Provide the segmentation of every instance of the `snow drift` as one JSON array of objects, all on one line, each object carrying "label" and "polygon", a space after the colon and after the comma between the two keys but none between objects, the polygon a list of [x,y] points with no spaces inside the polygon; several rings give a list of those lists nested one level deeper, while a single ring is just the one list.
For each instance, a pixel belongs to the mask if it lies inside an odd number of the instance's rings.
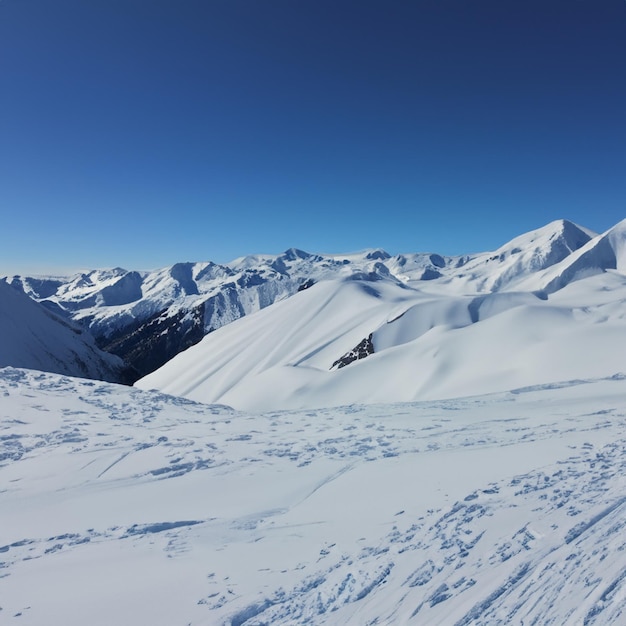
[{"label": "snow drift", "polygon": [[101,626],[113,624],[260,626],[361,624],[503,626],[511,624],[618,624],[626,611],[624,537],[626,514],[623,479],[626,468],[626,381],[622,375],[602,380],[577,380],[468,399],[260,414],[247,414],[127,387],[7,368],[0,370],[0,611],[2,624]]},{"label": "snow drift", "polygon": [[[626,324],[623,306],[626,296],[623,253],[626,228],[623,223],[604,234],[590,239],[589,234],[564,221],[516,240],[494,260],[496,269],[486,281],[484,273],[477,291],[469,292],[467,278],[454,273],[449,279],[413,282],[380,276],[374,281],[358,276],[321,282],[283,301],[220,329],[136,384],[142,388],[154,388],[206,402],[222,402],[246,410],[290,409],[339,405],[354,402],[390,402],[465,396],[575,378],[607,376],[624,369],[623,357],[616,345],[626,345]],[[488,262],[485,258],[467,262],[475,278]],[[505,277],[509,288],[494,292],[482,289],[502,285]],[[514,252],[524,242],[525,249]]]},{"label": "snow drift", "polygon": [[0,367],[11,366],[35,369],[88,378],[93,378],[113,382],[120,382],[126,379],[125,365],[118,357],[105,353],[97,348],[90,333],[71,322],[60,318],[0,280]]},{"label": "snow drift", "polygon": [[321,281],[350,278],[371,281],[385,280],[419,289],[430,283],[430,288],[444,289],[451,295],[462,293],[484,293],[515,290],[519,282],[534,276],[568,258],[596,234],[570,222],[560,220],[516,238],[495,251],[449,258],[435,253],[418,253],[391,255],[380,248],[351,254],[329,255],[312,254],[293,248],[278,255],[250,255],[224,265],[207,262],[194,263],[186,262],[148,272],[129,271],[119,268],[92,271],[65,278],[11,277],[10,284],[57,313],[73,320],[90,329],[100,347],[121,357],[141,375],[148,374],[188,347],[200,341],[202,337],[240,318],[269,306]]}]

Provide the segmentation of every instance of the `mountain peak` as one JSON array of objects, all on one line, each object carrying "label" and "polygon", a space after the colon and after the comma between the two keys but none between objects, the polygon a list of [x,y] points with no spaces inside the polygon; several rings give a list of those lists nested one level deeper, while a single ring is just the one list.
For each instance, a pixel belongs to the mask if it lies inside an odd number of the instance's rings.
[{"label": "mountain peak", "polygon": [[288,261],[294,261],[299,259],[303,260],[311,257],[312,255],[309,253],[304,251],[297,248],[292,247],[283,252],[281,256]]},{"label": "mountain peak", "polygon": [[[373,282],[404,288],[393,296],[401,301],[414,291],[447,296],[473,295],[516,290],[551,292],[570,282],[573,276],[582,277],[591,268],[596,273],[610,268],[626,271],[626,219],[605,234],[602,245],[583,257],[571,271],[565,267],[580,257],[579,251],[587,247],[600,236],[568,220],[560,219],[515,238],[494,251],[460,257],[444,257],[434,253],[414,253],[392,256],[382,248],[370,248],[348,254],[313,254],[292,246],[280,254],[259,254],[242,257],[224,265],[184,262],[148,272],[129,272],[121,268],[89,271],[63,279],[38,279],[17,276],[10,282],[47,309],[87,326],[102,348],[113,352],[129,362],[142,374],[147,374],[204,336],[232,322],[290,297],[309,286],[335,280]],[[355,338],[356,346],[366,334]]]},{"label": "mountain peak", "polygon": [[373,249],[366,254],[365,258],[369,260],[381,260],[383,261],[391,258],[391,255],[384,250],[380,248],[377,249]]},{"label": "mountain peak", "polygon": [[540,289],[546,293],[552,293],[580,279],[611,270],[616,270],[621,273],[626,273],[626,220],[623,220],[604,233],[591,238],[584,244],[540,275]]}]

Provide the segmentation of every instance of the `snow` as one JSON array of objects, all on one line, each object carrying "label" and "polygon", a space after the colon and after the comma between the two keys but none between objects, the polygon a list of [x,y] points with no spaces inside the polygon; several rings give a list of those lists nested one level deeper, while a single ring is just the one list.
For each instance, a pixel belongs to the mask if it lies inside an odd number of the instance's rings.
[{"label": "snow", "polygon": [[626,272],[626,220],[624,220],[603,234],[593,239],[560,263],[548,269],[534,280],[540,283],[540,288],[547,293],[551,293],[574,281],[590,276],[602,273],[611,269],[616,269],[622,273]]},{"label": "snow", "polygon": [[[369,403],[438,399],[488,393],[567,379],[609,376],[623,369],[623,355],[615,346],[626,345],[626,321],[622,305],[626,298],[626,277],[614,271],[597,274],[570,284],[546,298],[529,291],[463,295],[447,294],[444,287],[408,289],[390,281],[327,280],[272,306],[222,327],[135,384],[144,389],[152,388],[204,402],[220,402],[245,410],[266,410],[316,408],[356,402]],[[331,365],[372,333],[374,354],[340,369],[331,369]]]},{"label": "snow", "polygon": [[0,371],[0,619],[5,624],[225,624],[490,624],[553,623],[618,624],[626,609],[624,472],[626,468],[626,377],[622,375],[549,384],[464,399],[251,413],[137,389],[6,367]]},{"label": "snow", "polygon": [[[8,282],[48,308],[89,328],[101,347],[120,356],[142,376],[152,372],[180,351],[197,342],[206,334],[291,296],[306,286],[328,280],[359,279],[369,281],[382,280],[415,289],[442,290],[448,295],[466,295],[518,290],[518,284],[533,281],[533,285],[522,286],[521,291],[547,290],[551,279],[537,282],[542,272],[574,257],[573,253],[587,243],[594,233],[565,220],[559,220],[520,236],[495,251],[457,257],[445,257],[435,253],[417,253],[392,255],[381,249],[370,249],[348,254],[313,254],[293,248],[278,255],[249,255],[222,266],[209,262],[185,262],[147,272],[128,271],[121,268],[86,272],[65,278],[12,277]],[[166,335],[146,354],[147,337]],[[558,289],[570,280],[567,275],[558,281]]]},{"label": "snow", "polygon": [[539,229],[520,235],[493,252],[476,255],[465,262],[449,276],[459,289],[462,285],[466,290],[480,292],[490,292],[502,290],[518,289],[517,283],[528,276],[557,264],[565,259],[582,246],[586,244],[595,233],[566,220],[557,220]]},{"label": "snow", "polygon": [[[64,279],[17,278],[0,286],[0,364],[32,368],[0,367],[0,623],[33,625],[291,625],[440,624],[459,626],[526,624],[621,624],[626,610],[626,494],[626,378],[622,346],[626,344],[626,220],[600,236],[563,219],[517,238],[493,252],[452,258],[429,253],[391,256],[379,248],[348,255],[313,255],[293,248],[280,255],[253,255],[222,266],[211,263],[181,263],[152,272],[99,270]],[[101,362],[93,340],[50,308],[114,335],[124,329],[142,345],[151,345],[150,324],[176,344],[179,330],[199,319],[208,335],[130,388],[60,374],[97,375],[75,366]],[[349,352],[360,357],[340,368],[332,365]]]},{"label": "snow", "polygon": [[6,283],[0,280],[0,367],[9,365],[44,370],[64,374],[97,378],[116,382],[123,379],[123,363],[119,358],[103,352],[96,347],[92,336],[71,322],[61,319]]}]

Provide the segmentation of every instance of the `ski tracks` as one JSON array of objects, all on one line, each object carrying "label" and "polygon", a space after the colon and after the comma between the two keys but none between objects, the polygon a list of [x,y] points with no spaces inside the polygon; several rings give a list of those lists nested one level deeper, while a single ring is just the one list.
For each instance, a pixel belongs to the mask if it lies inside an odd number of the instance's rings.
[{"label": "ski tracks", "polygon": [[[366,613],[373,623],[453,624],[457,626],[492,626],[496,624],[549,624],[582,623],[586,625],[612,623],[626,611],[626,571],[609,555],[626,550],[626,498],[620,494],[621,478],[626,472],[626,441],[617,441],[599,450],[583,447],[580,453],[553,466],[484,486],[450,507],[415,520],[398,521],[388,534],[356,555],[338,554],[330,565],[289,590],[279,588],[273,596],[241,610],[224,623],[257,626],[265,624],[361,624],[360,616]],[[583,501],[587,504],[584,515],[578,508]]]}]

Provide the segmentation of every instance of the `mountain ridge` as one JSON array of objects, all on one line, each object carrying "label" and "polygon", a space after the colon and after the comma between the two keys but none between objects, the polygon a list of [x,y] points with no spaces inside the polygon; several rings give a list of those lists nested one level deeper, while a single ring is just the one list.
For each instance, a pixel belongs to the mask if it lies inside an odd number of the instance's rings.
[{"label": "mountain ridge", "polygon": [[[615,346],[626,340],[626,316],[622,304],[626,299],[626,277],[616,269],[622,267],[626,222],[594,238],[563,223],[553,223],[550,228],[535,231],[521,240],[526,246],[514,253],[520,239],[491,256],[481,255],[467,261],[476,290],[458,274],[435,280],[398,281],[382,275],[374,282],[361,274],[326,280],[296,295],[219,329],[136,383],[143,389],[153,388],[203,402],[220,402],[246,410],[302,409],[356,403],[382,403],[456,397],[486,393],[580,377],[609,376],[624,369],[624,361]],[[508,275],[507,287],[492,291],[478,268],[491,264],[497,268],[490,278]],[[563,277],[557,289],[549,289],[554,276]],[[553,236],[570,229],[569,238]],[[535,271],[518,271],[531,266]]]},{"label": "mountain ridge", "polygon": [[[405,288],[461,295],[483,295],[514,290],[531,291],[546,295],[567,285],[580,271],[556,269],[568,259],[574,259],[579,250],[602,236],[566,220],[556,220],[540,228],[518,236],[494,251],[446,257],[433,252],[392,255],[379,247],[348,254],[314,254],[293,247],[277,255],[260,254],[244,256],[222,265],[211,262],[184,262],[151,271],[129,271],[122,268],[84,272],[66,278],[15,276],[3,279],[50,310],[88,328],[100,348],[121,357],[142,376],[149,374],[207,335],[232,322],[287,298],[319,282],[344,278],[369,282],[386,281]],[[610,259],[595,264],[600,272],[610,269]],[[584,266],[590,257],[578,262]]]},{"label": "mountain ridge", "polygon": [[128,382],[129,374],[120,358],[99,350],[89,332],[68,320],[59,317],[0,280],[0,367],[10,366],[41,370],[66,375],[99,379],[111,382]]}]

